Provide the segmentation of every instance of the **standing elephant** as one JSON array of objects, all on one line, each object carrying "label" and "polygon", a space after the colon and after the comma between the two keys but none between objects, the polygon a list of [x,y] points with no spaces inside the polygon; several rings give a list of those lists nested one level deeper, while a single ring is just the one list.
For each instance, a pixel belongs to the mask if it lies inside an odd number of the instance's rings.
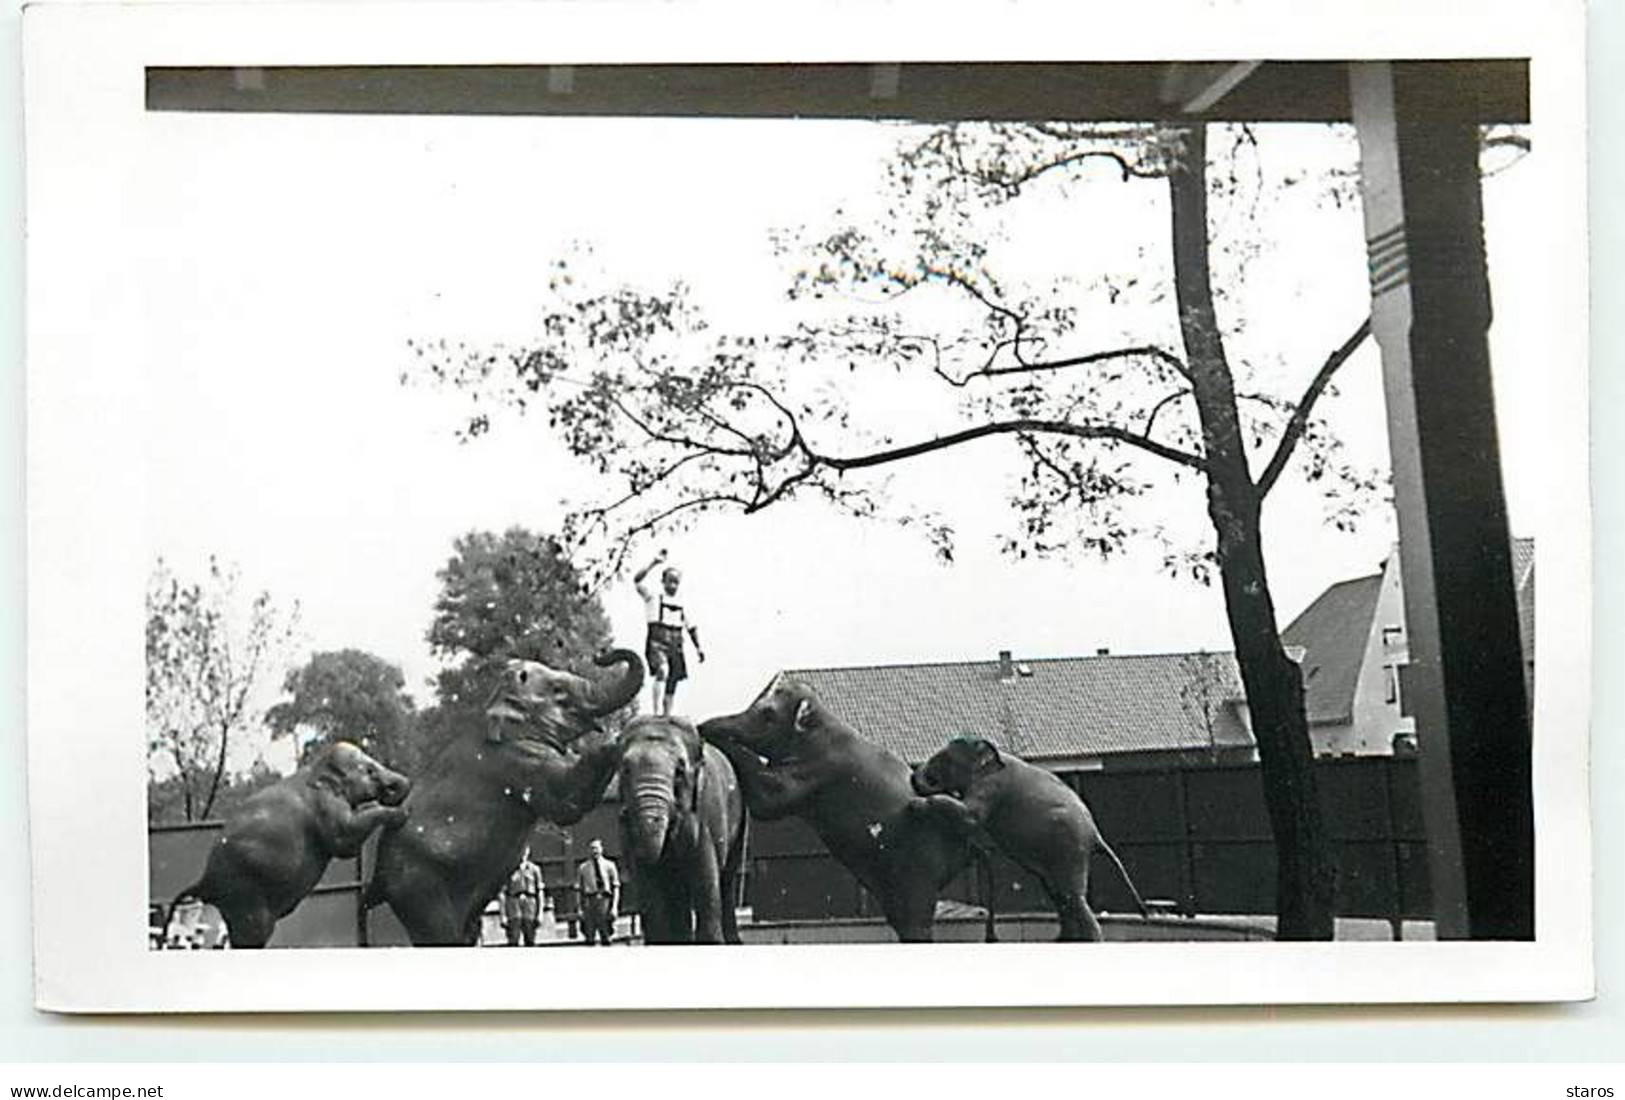
[{"label": "standing elephant", "polygon": [[619,783],[624,852],[632,859],[646,943],[740,943],[734,907],[746,836],[744,806],[734,767],[717,747],[704,743],[692,723],[683,718],[650,716],[635,719],[620,733]]},{"label": "standing elephant", "polygon": [[292,775],[252,795],[227,821],[223,833],[210,851],[201,879],[177,896],[166,916],[165,929],[173,918],[175,904],[189,896],[216,906],[225,921],[233,948],[261,948],[269,941],[277,921],[291,912],[316,887],[333,857],[354,857],[374,829],[404,821],[408,812],[400,806],[411,788],[410,780],[378,763],[355,744],[340,741],[325,746]]},{"label": "standing elephant", "polygon": [[411,824],[386,832],[380,840],[376,869],[366,891],[366,905],[387,902],[403,923],[414,945],[469,945],[477,940],[481,910],[503,885],[539,818],[562,826],[576,823],[598,803],[615,771],[619,749],[597,722],[637,697],[645,675],[639,655],[620,648],[595,658],[599,666],[622,665],[619,674],[600,684],[532,661],[510,660],[502,685],[486,711],[486,728],[461,731],[432,762],[407,801]]},{"label": "standing elephant", "polygon": [[1061,941],[1100,941],[1102,928],[1087,901],[1091,859],[1097,850],[1106,855],[1132,896],[1142,916],[1149,916],[1148,909],[1114,849],[1105,841],[1084,801],[1057,776],[1012,754],[1002,753],[984,738],[960,737],[953,740],[912,773],[913,790],[920,796],[913,807],[917,813],[936,817],[970,837],[985,833],[1010,858],[1039,879],[1058,914]]},{"label": "standing elephant", "polygon": [[[879,901],[887,921],[901,941],[931,941],[937,901],[943,887],[976,855],[984,898],[991,900],[990,867],[972,841],[930,815],[908,812],[913,795],[908,764],[858,734],[823,706],[806,686],[781,677],[746,712],[701,722],[701,735],[720,749],[736,769],[750,814],[767,821],[795,814],[812,826],[832,855]],[[994,940],[994,916],[990,903],[985,928],[986,939]]]}]

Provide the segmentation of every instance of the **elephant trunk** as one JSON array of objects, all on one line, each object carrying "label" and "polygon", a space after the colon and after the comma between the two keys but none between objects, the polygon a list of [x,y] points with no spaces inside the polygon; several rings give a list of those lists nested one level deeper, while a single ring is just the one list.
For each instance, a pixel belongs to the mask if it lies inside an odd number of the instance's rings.
[{"label": "elephant trunk", "polygon": [[611,649],[597,656],[594,662],[602,667],[618,664],[624,665],[623,672],[607,681],[594,683],[587,690],[585,702],[587,713],[593,717],[603,717],[619,709],[636,698],[643,685],[645,675],[643,661],[636,652],[626,649]]},{"label": "elephant trunk", "polygon": [[634,856],[643,863],[656,863],[663,853],[668,837],[674,805],[673,788],[670,775],[639,776],[632,789],[629,802],[630,816],[629,829]]},{"label": "elephant trunk", "polygon": [[663,851],[669,826],[670,807],[660,806],[639,806],[636,811],[634,830],[634,854],[643,863],[657,863]]}]

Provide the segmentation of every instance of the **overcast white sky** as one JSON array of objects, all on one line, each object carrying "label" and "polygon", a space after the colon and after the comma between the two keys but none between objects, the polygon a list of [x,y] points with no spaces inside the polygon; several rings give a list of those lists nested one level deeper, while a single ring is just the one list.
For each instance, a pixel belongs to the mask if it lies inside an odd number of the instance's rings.
[{"label": "overcast white sky", "polygon": [[[358,646],[400,664],[421,703],[434,666],[424,641],[439,569],[460,532],[521,524],[543,532],[558,524],[562,500],[592,500],[597,486],[533,421],[509,423],[471,446],[452,438],[461,406],[451,395],[399,384],[411,339],[522,340],[540,307],[544,265],[573,239],[593,241],[605,269],[626,280],[688,279],[703,302],[726,315],[772,315],[784,280],[765,243],[770,226],[821,221],[832,207],[870,193],[895,131],[860,123],[322,117],[154,114],[145,119],[146,171],[132,195],[132,216],[147,234],[149,328],[137,362],[148,378],[150,548],[189,574],[212,552],[240,564],[246,584],[303,604],[303,651]],[[1104,563],[1089,559],[1017,565],[995,553],[992,536],[1006,519],[998,464],[967,451],[898,471],[893,492],[950,505],[962,528],[957,565],[939,568],[922,538],[887,524],[837,518],[810,504],[712,522],[671,544],[711,658],[680,697],[680,710],[699,716],[738,709],[777,668],[990,658],[1002,647],[1028,657],[1229,647],[1220,593],[1163,576],[1153,547]],[[1311,372],[1365,310],[1365,262],[1358,217],[1314,213],[1308,205],[1280,215],[1287,240],[1255,274],[1281,305],[1251,320],[1250,335]],[[1486,182],[1487,224],[1496,303],[1493,343],[1514,532],[1529,535],[1540,486],[1534,454],[1543,421],[1537,340],[1519,315],[1521,257],[1541,247],[1538,222],[1527,218],[1531,161]],[[1374,514],[1354,536],[1324,526],[1314,495],[1282,483],[1266,514],[1272,584],[1283,625],[1331,582],[1374,571],[1394,537],[1391,516]],[[1069,229],[1097,263],[1119,263],[1136,242],[1165,247],[1165,217],[1152,190],[1100,184],[1073,210]],[[1377,356],[1370,344],[1344,369],[1339,423],[1357,454],[1384,454]],[[629,579],[603,593],[618,639],[641,648],[643,616]],[[1167,517],[1202,517],[1199,489],[1192,483],[1156,501]],[[1306,157],[1324,153],[1325,136],[1304,131]]]}]

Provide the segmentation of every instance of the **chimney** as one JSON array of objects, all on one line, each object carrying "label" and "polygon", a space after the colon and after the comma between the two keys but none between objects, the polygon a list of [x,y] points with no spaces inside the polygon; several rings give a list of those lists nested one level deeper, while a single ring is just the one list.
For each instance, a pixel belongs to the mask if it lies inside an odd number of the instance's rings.
[{"label": "chimney", "polygon": [[1008,650],[1000,650],[998,655],[999,659],[999,678],[1004,681],[1009,681],[1014,679],[1015,674],[1013,662],[1012,651]]},{"label": "chimney", "polygon": [[1110,655],[1110,651],[1109,647],[1103,647],[1105,646],[1096,648],[1096,656],[1101,657]]}]

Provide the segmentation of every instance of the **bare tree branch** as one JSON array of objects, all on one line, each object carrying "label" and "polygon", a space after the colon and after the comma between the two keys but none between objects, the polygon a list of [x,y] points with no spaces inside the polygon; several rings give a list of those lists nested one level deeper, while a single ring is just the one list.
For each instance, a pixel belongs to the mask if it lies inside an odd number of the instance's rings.
[{"label": "bare tree branch", "polygon": [[956,379],[942,371],[937,372],[952,385],[962,388],[974,379],[1056,371],[1072,367],[1091,365],[1116,359],[1142,357],[1152,358],[1175,370],[1183,377],[1189,377],[1187,367],[1183,360],[1162,348],[1152,345],[1141,345],[1066,358],[1006,367],[985,366]]},{"label": "bare tree branch", "polygon": [[632,545],[640,535],[653,531],[673,516],[688,509],[701,508],[714,504],[736,504],[748,512],[750,503],[743,498],[730,494],[709,494],[684,500],[628,527],[618,541],[617,548],[607,572],[611,576],[617,575],[624,564]]},{"label": "bare tree branch", "polygon": [[694,450],[739,457],[754,457],[754,451],[750,449],[728,448],[682,436],[674,436],[661,432],[631,411],[619,397],[608,395],[608,399],[627,419],[641,430],[651,440]]},{"label": "bare tree branch", "polygon": [[1102,424],[1076,424],[1064,421],[1025,418],[985,424],[911,444],[856,456],[829,456],[813,453],[812,457],[820,464],[836,470],[847,470],[873,467],[944,449],[985,437],[1018,433],[1059,435],[1083,439],[1095,439],[1127,444],[1161,458],[1198,470],[1205,470],[1205,461],[1202,457],[1170,447],[1116,425]]},{"label": "bare tree branch", "polygon": [[1149,438],[1158,415],[1168,406],[1192,394],[1193,390],[1186,386],[1169,394],[1157,402],[1148,413],[1141,434]]},{"label": "bare tree branch", "polygon": [[1316,403],[1326,389],[1335,373],[1354,353],[1371,333],[1371,320],[1368,316],[1343,344],[1333,351],[1304,392],[1285,428],[1273,456],[1257,482],[1259,499],[1267,495],[1289,462],[1295,448],[1302,436]]}]

